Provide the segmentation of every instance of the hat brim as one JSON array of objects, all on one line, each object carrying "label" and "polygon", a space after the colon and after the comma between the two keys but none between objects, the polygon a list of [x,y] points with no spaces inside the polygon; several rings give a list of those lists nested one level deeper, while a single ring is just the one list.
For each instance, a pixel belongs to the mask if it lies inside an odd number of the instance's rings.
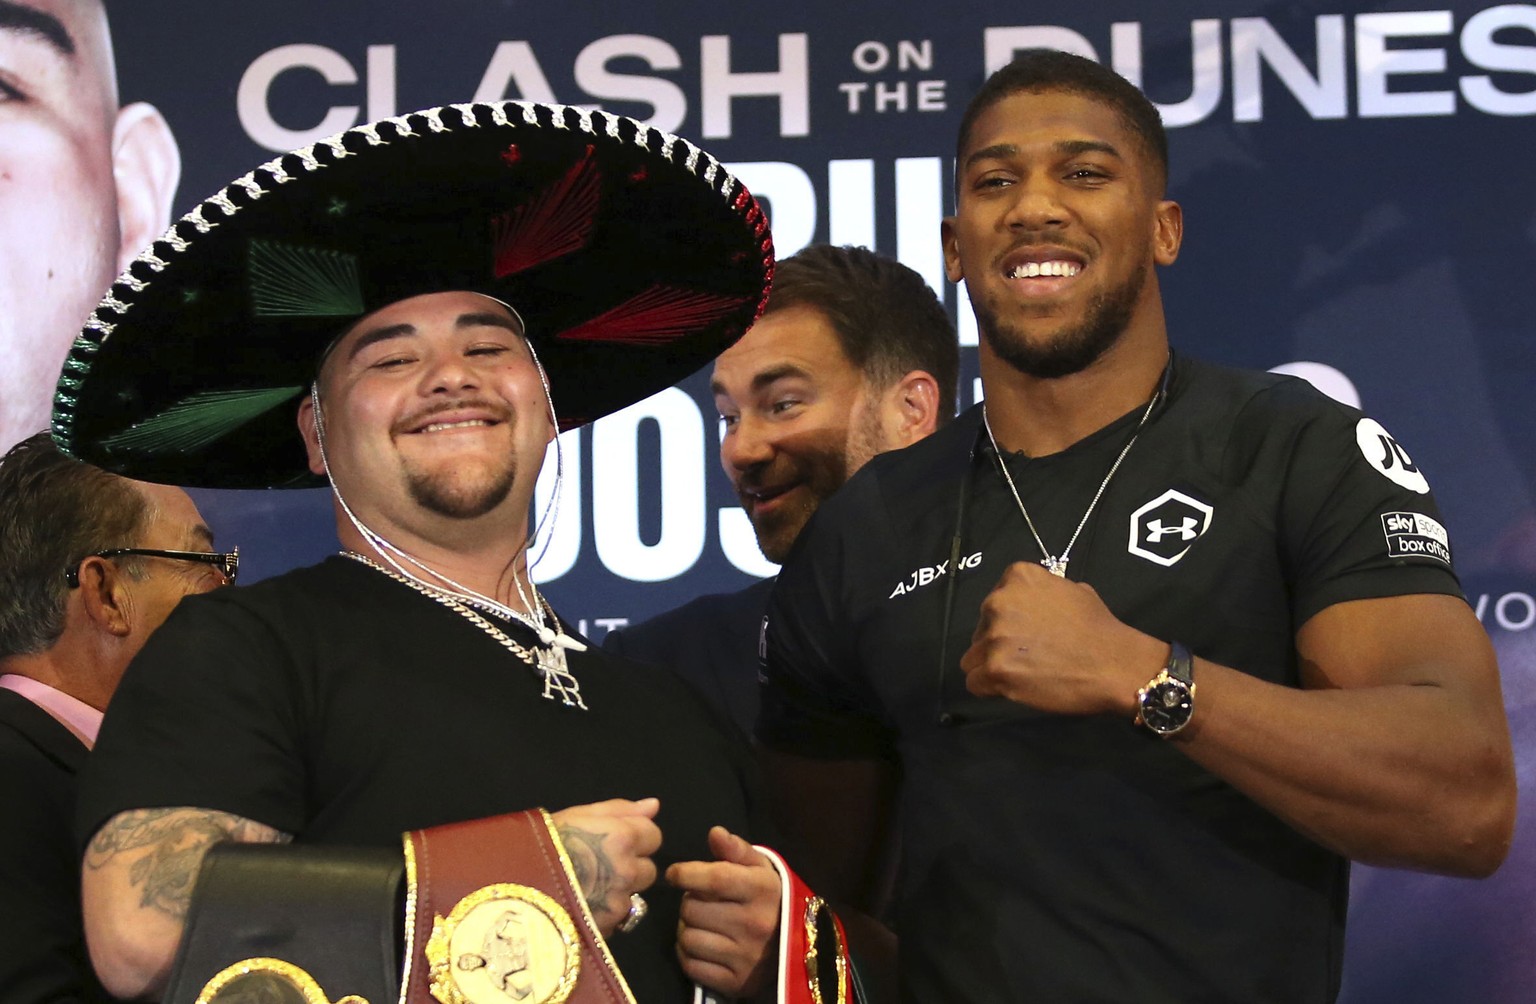
[{"label": "hat brim", "polygon": [[507,302],[520,314],[547,370],[561,427],[577,427],[674,384],[728,348],[759,316],[771,281],[774,253],[763,212],[751,195],[717,161],[694,145],[626,118],[583,109],[508,101],[431,109],[356,128],[265,164],[199,205],[130,265],[98,307],[70,352],[55,396],[54,434],[62,449],[80,459],[140,480],[219,488],[313,486],[293,412],[327,345],[361,316],[404,298],[431,292],[471,289]]}]

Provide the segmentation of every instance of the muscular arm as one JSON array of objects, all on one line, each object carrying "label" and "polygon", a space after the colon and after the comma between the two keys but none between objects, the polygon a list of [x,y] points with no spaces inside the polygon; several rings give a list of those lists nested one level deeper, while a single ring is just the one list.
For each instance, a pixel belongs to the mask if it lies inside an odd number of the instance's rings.
[{"label": "muscular arm", "polygon": [[185,920],[195,877],[208,849],[217,842],[285,843],[292,837],[270,827],[229,813],[196,808],[177,807],[125,811],[111,818],[95,835],[86,851],[82,872],[82,898],[86,936],[92,962],[102,982],[116,997],[135,998],[158,993],[168,979]]},{"label": "muscular arm", "polygon": [[1513,835],[1515,794],[1512,754],[1491,642],[1464,602],[1449,596],[1418,595],[1341,603],[1317,613],[1296,634],[1304,690],[1270,685],[1235,670],[1196,660],[1198,712],[1181,744],[1188,754],[1313,839],[1349,857],[1372,864],[1473,876],[1489,875],[1503,861]]},{"label": "muscular arm", "polygon": [[[1202,659],[1195,659],[1196,710],[1190,726],[1171,740],[1197,761],[1314,840],[1347,856],[1367,863],[1473,876],[1489,874],[1502,862],[1512,837],[1515,801],[1513,761],[1492,645],[1464,601],[1445,595],[1410,595],[1336,603],[1313,616],[1296,634],[1303,688],[1280,686]],[[1168,640],[1152,638],[1116,620],[1090,586],[1058,580],[1037,566],[1012,566],[984,605],[972,645],[960,662],[972,692],[1002,696],[1048,711],[1071,714],[1104,713],[1133,718],[1136,692],[1168,658]]]}]

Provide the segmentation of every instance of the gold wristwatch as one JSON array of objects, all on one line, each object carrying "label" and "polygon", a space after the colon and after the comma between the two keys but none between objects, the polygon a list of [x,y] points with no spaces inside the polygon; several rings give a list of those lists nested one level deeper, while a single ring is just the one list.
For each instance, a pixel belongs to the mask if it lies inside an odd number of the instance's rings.
[{"label": "gold wristwatch", "polygon": [[1170,657],[1163,670],[1138,691],[1136,723],[1163,737],[1174,735],[1188,724],[1193,714],[1196,687],[1193,678],[1192,656],[1188,648],[1175,640],[1171,645]]}]

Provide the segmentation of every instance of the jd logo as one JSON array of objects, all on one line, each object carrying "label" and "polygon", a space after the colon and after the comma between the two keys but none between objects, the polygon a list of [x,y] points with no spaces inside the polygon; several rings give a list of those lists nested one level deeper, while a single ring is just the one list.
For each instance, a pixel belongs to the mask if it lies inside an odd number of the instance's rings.
[{"label": "jd logo", "polygon": [[1183,557],[1195,540],[1209,528],[1214,511],[1213,507],[1182,492],[1171,489],[1139,508],[1131,515],[1128,552],[1165,567],[1174,565]]},{"label": "jd logo", "polygon": [[1357,444],[1367,462],[1385,477],[1397,484],[1418,494],[1428,494],[1429,488],[1427,480],[1400,444],[1377,421],[1367,418],[1358,420],[1356,430]]}]

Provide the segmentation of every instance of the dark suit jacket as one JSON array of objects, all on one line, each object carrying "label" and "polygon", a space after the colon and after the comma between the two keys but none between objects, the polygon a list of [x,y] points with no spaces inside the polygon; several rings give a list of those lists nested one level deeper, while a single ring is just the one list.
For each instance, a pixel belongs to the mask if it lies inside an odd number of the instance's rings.
[{"label": "dark suit jacket", "polygon": [[73,834],[75,775],[88,753],[84,745],[52,716],[17,693],[0,688],[0,1004],[34,1004],[81,1001],[98,1002],[111,999],[97,982],[86,958],[80,913],[80,861]]},{"label": "dark suit jacket", "polygon": [[734,593],[703,596],[642,623],[608,633],[602,642],[605,650],[670,669],[682,676],[723,716],[734,722],[746,737],[751,737],[759,706],[759,640],[774,579],[767,579]]}]

